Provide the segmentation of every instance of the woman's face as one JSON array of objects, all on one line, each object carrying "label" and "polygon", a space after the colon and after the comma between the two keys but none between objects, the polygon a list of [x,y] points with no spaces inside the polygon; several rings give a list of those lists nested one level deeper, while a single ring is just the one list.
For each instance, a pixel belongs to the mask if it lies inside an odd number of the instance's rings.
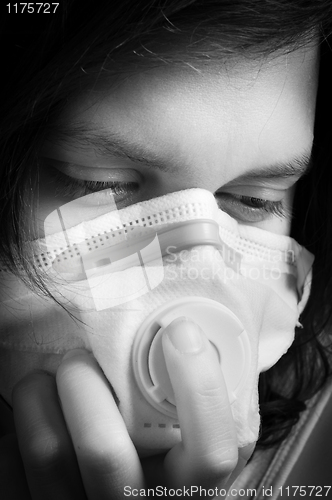
[{"label": "woman's face", "polygon": [[[43,220],[56,208],[74,199],[95,191],[103,202],[101,190],[112,187],[117,208],[183,189],[197,187],[214,192],[221,208],[242,224],[249,224],[280,234],[289,234],[294,186],[308,166],[312,147],[317,79],[318,57],[317,47],[309,46],[294,52],[258,62],[248,60],[231,65],[222,63],[193,67],[165,65],[152,70],[138,72],[116,84],[110,81],[109,92],[104,81],[102,91],[94,89],[78,98],[67,107],[58,124],[60,134],[49,138],[43,149],[40,176],[41,186],[38,217],[40,227],[39,236],[43,236]],[[32,369],[39,368],[55,372],[63,355],[0,349],[0,391],[9,401],[12,388],[16,382]],[[27,314],[26,324],[19,324],[22,335],[31,336],[30,318]]]},{"label": "woman's face", "polygon": [[105,83],[102,91],[92,90],[69,105],[59,122],[60,137],[50,137],[43,150],[39,219],[41,223],[50,212],[72,199],[113,186],[117,208],[179,190],[195,187],[203,188],[214,193],[221,209],[243,224],[251,224],[276,233],[289,234],[294,185],[308,167],[312,147],[317,77],[317,47],[309,46],[291,53],[260,61],[247,60],[231,64],[213,62],[209,67],[197,67],[164,65],[159,68],[138,72],[116,84],[111,82],[107,92]]}]

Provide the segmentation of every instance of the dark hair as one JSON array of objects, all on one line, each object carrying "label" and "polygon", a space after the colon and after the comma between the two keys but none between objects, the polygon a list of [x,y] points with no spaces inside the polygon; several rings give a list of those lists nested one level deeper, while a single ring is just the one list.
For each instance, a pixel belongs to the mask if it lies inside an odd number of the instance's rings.
[{"label": "dark hair", "polygon": [[[301,317],[302,328],[297,328],[294,342],[286,354],[274,367],[260,377],[260,392],[263,433],[261,439],[262,443],[271,444],[287,435],[292,425],[297,422],[300,412],[305,409],[305,402],[322,387],[331,373],[331,346],[332,342],[331,329],[332,310],[331,306],[332,280],[332,231],[331,175],[332,155],[331,145],[332,129],[330,110],[332,109],[331,78],[332,53],[328,38],[321,44],[321,56],[312,162],[313,168],[297,183],[291,232],[292,236],[315,255],[310,298]],[[279,424],[279,431],[272,432]]]},{"label": "dark hair", "polygon": [[[327,37],[332,25],[332,3],[328,0],[183,0],[123,0],[119,2],[108,2],[68,0],[62,2],[57,13],[48,18],[48,25],[31,27],[27,29],[2,26],[3,45],[10,46],[6,62],[7,74],[1,115],[0,142],[1,161],[0,174],[1,196],[0,251],[11,270],[22,277],[27,276],[31,285],[49,293],[38,269],[28,257],[23,242],[29,239],[22,224],[23,216],[33,218],[34,204],[33,197],[39,148],[61,112],[73,96],[88,89],[109,75],[120,75],[138,68],[158,66],[165,64],[207,64],[214,58],[232,61],[237,58],[263,58],[276,53],[292,51],[320,35],[323,47],[327,45]],[[261,446],[267,446],[284,439],[305,407],[305,402],[322,386],[330,371],[326,347],[326,332],[329,328],[331,315],[329,301],[332,294],[332,261],[332,206],[327,195],[329,175],[326,156],[328,148],[322,126],[327,105],[322,105],[328,90],[322,84],[319,89],[318,114],[314,152],[315,168],[299,182],[295,203],[295,213],[292,235],[316,255],[311,296],[301,320],[304,327],[296,332],[296,340],[288,352],[272,369],[260,376],[260,400],[262,419]],[[322,72],[324,82],[328,77],[324,69],[330,56],[324,53]]]}]

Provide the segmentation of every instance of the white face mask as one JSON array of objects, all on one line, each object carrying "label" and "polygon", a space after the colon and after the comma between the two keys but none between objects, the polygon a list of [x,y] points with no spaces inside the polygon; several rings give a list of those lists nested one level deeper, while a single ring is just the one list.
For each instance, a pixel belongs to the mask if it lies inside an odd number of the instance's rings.
[{"label": "white face mask", "polygon": [[7,273],[0,299],[4,304],[0,345],[11,349],[49,353],[63,353],[75,347],[85,347],[93,353],[119,398],[119,407],[136,447],[153,450],[171,447],[181,439],[172,390],[164,361],[161,343],[161,332],[174,318],[188,316],[201,326],[216,351],[226,382],[240,447],[257,440],[259,429],[258,392],[258,373],[271,367],[286,352],[293,340],[295,327],[309,295],[312,255],[291,238],[240,224],[219,209],[212,194],[202,189],[191,189],[170,194],[118,210],[110,211],[111,196],[104,192],[105,204],[96,204],[97,195],[89,195],[62,207],[48,216],[45,222],[45,239],[34,242],[37,262],[50,278],[50,289],[57,299],[78,321],[73,320],[54,300],[39,297],[27,289],[18,279]]}]

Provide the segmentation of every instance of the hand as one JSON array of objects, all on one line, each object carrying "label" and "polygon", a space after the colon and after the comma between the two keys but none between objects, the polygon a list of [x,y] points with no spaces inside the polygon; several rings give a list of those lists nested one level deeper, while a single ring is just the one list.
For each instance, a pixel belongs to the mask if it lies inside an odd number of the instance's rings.
[{"label": "hand", "polygon": [[172,323],[163,333],[163,345],[166,362],[174,390],[183,440],[171,449],[166,455],[140,460],[114,400],[108,383],[95,359],[83,350],[68,352],[58,370],[56,378],[43,372],[37,372],[29,375],[16,386],[13,396],[13,405],[19,446],[32,499],[66,500],[81,499],[97,500],[125,498],[125,490],[162,486],[177,488],[196,486],[208,489],[220,489],[229,487],[243,468],[252,451],[253,445],[243,449],[238,460],[238,454],[236,434],[224,381],[218,362],[205,335],[192,323],[179,319]]}]

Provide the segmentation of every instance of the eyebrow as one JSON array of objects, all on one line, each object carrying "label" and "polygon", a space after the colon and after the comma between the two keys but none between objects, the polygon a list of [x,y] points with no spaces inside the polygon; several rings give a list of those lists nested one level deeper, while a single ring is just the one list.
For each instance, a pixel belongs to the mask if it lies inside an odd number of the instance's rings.
[{"label": "eyebrow", "polygon": [[313,166],[313,162],[311,152],[309,153],[305,153],[284,162],[277,162],[274,164],[258,169],[250,170],[237,178],[235,182],[250,180],[254,180],[259,178],[270,179],[285,179],[293,177],[301,177],[309,173],[309,172]]},{"label": "eyebrow", "polygon": [[96,152],[104,156],[109,155],[119,158],[126,159],[143,164],[149,168],[158,169],[164,172],[173,173],[177,172],[180,167],[181,163],[179,159],[172,156],[168,158],[150,150],[147,146],[141,146],[133,141],[129,141],[125,138],[111,131],[103,131],[101,128],[96,131],[92,128],[88,127],[76,127],[65,127],[55,132],[55,137],[61,141],[75,141],[75,146],[92,149]]},{"label": "eyebrow", "polygon": [[[88,148],[93,150],[104,156],[109,155],[144,164],[146,167],[161,170],[159,171],[170,173],[175,173],[181,168],[188,168],[180,158],[173,155],[166,157],[151,150],[146,146],[142,146],[121,136],[114,132],[101,129],[95,129],[91,126],[80,126],[75,124],[75,126],[65,126],[55,131],[55,138],[61,141],[75,141],[78,147]],[[279,162],[260,168],[256,168],[248,171],[236,178],[233,182],[237,182],[259,179],[284,179],[292,177],[301,177],[309,172],[313,165],[311,151],[304,153],[284,162]]]}]

